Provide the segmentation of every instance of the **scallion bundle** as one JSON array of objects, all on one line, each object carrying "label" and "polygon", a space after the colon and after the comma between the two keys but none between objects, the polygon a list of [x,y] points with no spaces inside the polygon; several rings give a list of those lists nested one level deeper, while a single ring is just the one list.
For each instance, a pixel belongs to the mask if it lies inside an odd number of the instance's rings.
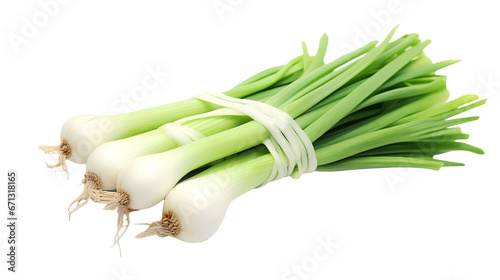
[{"label": "scallion bundle", "polygon": [[[323,63],[327,42],[326,35],[321,39],[318,53],[313,57],[309,56],[304,44],[304,54],[283,66],[262,72],[224,94],[203,94],[187,101],[191,110],[172,114],[168,119],[158,115],[154,127],[144,128],[145,133],[136,129],[133,136],[124,134],[115,138],[111,137],[95,147],[88,157],[84,193],[74,201],[77,210],[89,199],[106,204],[105,209],[118,209],[119,216],[115,241],[117,243],[130,224],[129,212],[152,207],[162,201],[164,205],[161,220],[150,224],[148,229],[137,237],[172,236],[188,242],[198,242],[206,240],[216,232],[232,200],[248,191],[285,176],[299,177],[303,173],[315,171],[327,172],[373,168],[410,167],[437,170],[444,166],[459,166],[463,164],[434,158],[439,154],[460,150],[483,154],[481,149],[459,141],[469,137],[456,126],[479,118],[475,117],[454,118],[459,114],[484,104],[476,95],[466,95],[450,101],[445,76],[439,75],[435,71],[457,62],[453,60],[434,63],[422,52],[431,41],[421,41],[416,34],[407,34],[391,42],[396,28],[379,44],[372,42],[327,64]],[[176,105],[169,105],[173,111],[180,110]],[[422,148],[429,144],[433,143],[433,149]]]}]

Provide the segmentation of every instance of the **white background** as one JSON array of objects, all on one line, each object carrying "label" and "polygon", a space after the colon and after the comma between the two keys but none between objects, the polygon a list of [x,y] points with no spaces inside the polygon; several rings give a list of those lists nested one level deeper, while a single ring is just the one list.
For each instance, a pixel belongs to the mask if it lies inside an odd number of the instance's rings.
[{"label": "white background", "polygon": [[[492,1],[263,1],[228,0],[212,1],[68,1],[57,6],[48,19],[18,45],[11,43],[12,36],[21,36],[26,24],[45,12],[40,4],[49,0],[35,1],[3,1],[0,5],[0,78],[2,137],[1,173],[14,168],[19,171],[19,252],[18,273],[7,273],[4,261],[0,267],[1,279],[35,279],[39,277],[54,279],[301,279],[426,279],[435,280],[500,279],[500,202],[498,129],[500,93],[498,11]],[[458,58],[464,61],[439,72],[449,76],[448,85],[453,97],[473,92],[490,101],[475,111],[482,119],[463,128],[471,137],[468,142],[484,149],[486,154],[481,156],[460,152],[448,154],[441,158],[465,162],[468,166],[434,171],[397,169],[308,174],[299,180],[285,179],[244,195],[232,204],[223,224],[215,236],[203,243],[189,244],[170,238],[134,239],[144,226],[133,226],[122,241],[123,257],[112,246],[117,214],[93,203],[82,209],[68,223],[66,207],[80,192],[84,165],[70,164],[70,179],[45,167],[48,157],[36,149],[39,144],[59,143],[59,129],[67,118],[80,114],[118,114],[113,104],[128,96],[147,74],[147,69],[157,67],[170,74],[142,100],[134,100],[133,110],[184,99],[201,92],[225,90],[260,70],[282,64],[301,53],[300,41],[305,40],[313,53],[323,32],[331,38],[327,62],[344,53],[346,45],[360,45],[356,41],[380,39],[396,24],[401,24],[397,35],[412,32],[434,41],[425,52],[435,61]],[[157,221],[161,215],[161,204],[132,215],[133,223]],[[321,241],[330,240],[337,245],[326,259],[320,261],[312,259]],[[5,257],[7,231],[3,221],[0,230],[0,250]],[[6,217],[6,189],[2,188],[0,217]],[[304,276],[290,274],[294,265],[308,271]],[[214,4],[232,7],[225,12],[215,9]]]}]

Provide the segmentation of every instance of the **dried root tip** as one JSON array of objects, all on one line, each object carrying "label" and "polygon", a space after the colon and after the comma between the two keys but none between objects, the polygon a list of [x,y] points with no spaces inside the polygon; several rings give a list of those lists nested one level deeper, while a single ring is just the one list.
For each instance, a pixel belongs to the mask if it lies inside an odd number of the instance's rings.
[{"label": "dried root tip", "polygon": [[[83,180],[82,183],[84,186],[83,192],[70,204],[68,208],[69,214],[69,220],[72,214],[76,211],[82,207],[87,204],[89,198],[96,196],[95,193],[99,192],[102,186],[101,180],[98,175],[92,172],[87,171]],[[73,209],[71,207],[76,204]]]},{"label": "dried root tip", "polygon": [[55,164],[51,164],[47,163],[46,164],[48,168],[52,168],[61,167],[63,172],[67,172],[67,176],[69,179],[69,175],[68,170],[66,164],[66,159],[68,159],[71,155],[71,149],[67,141],[63,139],[62,141],[61,139],[61,144],[58,146],[48,146],[50,145],[43,146],[39,146],[39,148],[47,154],[51,155],[59,154],[57,161]]},{"label": "dried root tip", "polygon": [[142,238],[151,236],[155,235],[161,237],[165,237],[169,236],[176,237],[181,231],[181,226],[179,220],[175,214],[175,213],[171,211],[167,211],[163,216],[162,220],[148,224],[142,224],[145,225],[150,225],[145,231],[141,233],[136,236],[138,238]]},{"label": "dried root tip", "polygon": [[103,204],[107,204],[114,200],[117,195],[117,193],[113,191],[99,190],[94,190],[90,195],[90,199],[97,203]]},{"label": "dried root tip", "polygon": [[130,203],[130,197],[127,193],[120,191],[117,192],[103,192],[102,195],[104,195],[100,198],[100,202],[105,204],[107,205],[103,208],[106,210],[114,210],[121,206],[128,208],[128,207]]},{"label": "dried root tip", "polygon": [[137,235],[136,234],[136,238],[142,238],[149,237],[154,235],[158,235],[158,232],[161,228],[161,221],[156,221],[150,224],[146,223],[142,223],[138,225],[147,225],[148,227],[145,231]]},{"label": "dried root tip", "polygon": [[120,246],[119,242],[128,229],[130,225],[130,212],[135,211],[134,209],[129,209],[130,201],[130,197],[126,192],[119,191],[115,193],[110,193],[109,197],[105,197],[106,201],[102,203],[107,203],[104,209],[107,210],[112,210],[117,209],[118,214],[117,221],[117,231],[115,235],[114,241],[114,245]]},{"label": "dried root tip", "polygon": [[117,245],[120,249],[120,255],[121,253],[121,249],[119,242],[124,235],[128,229],[130,225],[130,212],[131,212],[129,208],[122,205],[119,205],[117,208],[118,213],[117,222],[117,231],[114,238],[114,244],[112,245]]}]

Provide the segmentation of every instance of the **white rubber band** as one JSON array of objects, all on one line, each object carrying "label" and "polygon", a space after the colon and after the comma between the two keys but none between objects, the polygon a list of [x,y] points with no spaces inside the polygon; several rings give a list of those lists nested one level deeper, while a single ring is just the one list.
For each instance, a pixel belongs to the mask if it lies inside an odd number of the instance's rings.
[{"label": "white rubber band", "polygon": [[177,121],[172,123],[167,123],[161,127],[168,137],[172,139],[177,145],[182,146],[200,139],[205,137],[204,135],[195,130],[183,125],[182,124],[183,120],[182,122]]},{"label": "white rubber band", "polygon": [[[263,142],[275,160],[272,173],[263,185],[271,181],[290,176],[297,166],[297,177],[304,173],[313,172],[317,167],[317,160],[313,145],[307,136],[297,123],[286,113],[272,106],[261,102],[249,100],[233,98],[222,94],[212,93],[205,93],[195,97],[201,100],[220,105],[226,108],[213,111],[202,115],[205,117],[221,115],[246,115],[265,126],[271,134],[271,137]],[[200,115],[191,117],[192,119],[200,118]]]},{"label": "white rubber band", "polygon": [[174,122],[165,124],[161,127],[167,135],[170,138],[177,144],[180,146],[185,145],[205,137],[204,135],[193,129],[183,125],[183,123],[194,120],[216,116],[236,115],[241,116],[246,116],[243,113],[231,108],[223,108],[201,114],[191,116],[178,120]]}]

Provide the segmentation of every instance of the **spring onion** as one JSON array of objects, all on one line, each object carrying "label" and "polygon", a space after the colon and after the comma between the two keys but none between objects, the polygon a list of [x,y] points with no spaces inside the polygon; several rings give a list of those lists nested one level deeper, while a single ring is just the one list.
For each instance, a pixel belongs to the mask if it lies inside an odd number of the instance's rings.
[{"label": "spring onion", "polygon": [[162,217],[136,237],[158,236],[162,237],[171,236],[187,242],[200,242],[208,239],[217,231],[231,202],[244,193],[286,176],[299,178],[301,174],[315,171],[324,172],[377,168],[406,167],[438,170],[443,167],[460,166],[464,164],[435,158],[442,154],[453,151],[466,151],[478,154],[484,153],[481,149],[460,141],[468,138],[459,125],[477,120],[479,117],[456,117],[462,113],[483,105],[486,101],[475,95],[465,95],[452,100],[446,85],[446,77],[435,72],[459,61],[451,60],[434,63],[424,52],[430,41],[420,41],[418,34],[407,34],[391,42],[396,26],[382,42],[374,41],[329,63],[323,63],[328,39],[326,35],[321,38],[317,54],[311,57],[303,43],[303,55],[293,59],[286,65],[265,70],[223,93],[205,93],[190,99],[124,115],[110,116],[85,115],[70,119],[62,128],[60,146],[42,147],[45,152],[60,155],[56,165],[65,168],[65,159],[87,164],[83,193],[70,205],[70,214],[84,205],[89,199],[105,204],[106,210],[118,210],[118,219],[115,245],[130,226],[130,212],[149,208],[163,201]]}]

